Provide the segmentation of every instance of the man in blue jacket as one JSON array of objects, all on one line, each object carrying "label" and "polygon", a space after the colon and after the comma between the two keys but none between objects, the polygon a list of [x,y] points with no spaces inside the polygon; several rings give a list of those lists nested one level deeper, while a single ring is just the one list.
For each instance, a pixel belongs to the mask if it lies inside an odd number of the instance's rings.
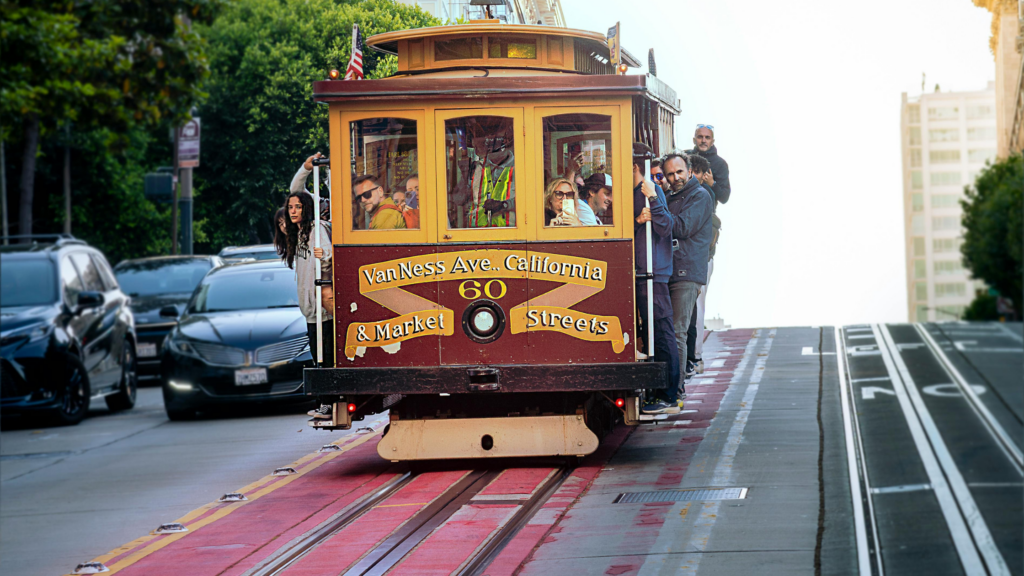
[{"label": "man in blue jacket", "polygon": [[[709,251],[712,238],[712,217],[714,201],[711,196],[691,173],[691,164],[688,156],[674,153],[666,156],[661,165],[669,186],[668,207],[673,223],[673,274],[669,284],[678,354],[681,359],[687,358],[687,332],[700,287],[707,283]],[[679,380],[679,388],[683,389],[684,382]]]},{"label": "man in blue jacket", "polygon": [[[648,342],[647,267],[647,222],[651,222],[652,236],[652,257],[654,312],[653,325],[654,347],[654,361],[667,363],[667,388],[659,392],[661,397],[653,399],[643,407],[643,412],[649,414],[678,413],[678,384],[680,376],[680,362],[673,324],[673,313],[668,284],[673,272],[672,251],[672,220],[668,211],[666,199],[660,187],[645,179],[640,168],[635,163],[633,167],[634,249],[637,312],[641,327],[638,337],[642,342]],[[649,200],[650,208],[645,206]]]}]

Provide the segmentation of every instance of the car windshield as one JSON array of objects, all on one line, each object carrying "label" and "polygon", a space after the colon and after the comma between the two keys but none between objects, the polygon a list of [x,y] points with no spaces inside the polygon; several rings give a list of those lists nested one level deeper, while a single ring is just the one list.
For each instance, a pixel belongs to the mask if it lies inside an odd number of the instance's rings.
[{"label": "car windshield", "polygon": [[146,296],[176,293],[191,293],[210,269],[212,265],[210,260],[146,260],[119,264],[114,271],[122,291],[131,296]]},{"label": "car windshield", "polygon": [[271,260],[280,258],[276,251],[272,250],[265,251],[241,252],[225,254],[223,257],[229,260],[241,260],[245,259],[266,260]]},{"label": "car windshield", "polygon": [[294,271],[286,268],[268,269],[262,267],[251,271],[241,271],[235,270],[225,274],[214,274],[204,280],[191,301],[189,308],[189,313],[204,313],[241,310],[292,307],[298,307],[297,285]]},{"label": "car windshield", "polygon": [[56,275],[52,261],[46,258],[36,259],[10,259],[0,260],[0,307],[7,307],[41,305],[53,303],[57,300]]}]

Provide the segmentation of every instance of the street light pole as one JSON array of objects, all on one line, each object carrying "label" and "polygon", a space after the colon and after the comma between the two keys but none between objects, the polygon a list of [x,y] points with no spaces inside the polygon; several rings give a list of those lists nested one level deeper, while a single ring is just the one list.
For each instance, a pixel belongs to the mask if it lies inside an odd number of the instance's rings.
[{"label": "street light pole", "polygon": [[174,128],[173,163],[172,191],[171,238],[172,243],[171,254],[174,255],[178,254],[178,192],[179,156],[178,152],[179,142],[179,129],[176,125]]}]

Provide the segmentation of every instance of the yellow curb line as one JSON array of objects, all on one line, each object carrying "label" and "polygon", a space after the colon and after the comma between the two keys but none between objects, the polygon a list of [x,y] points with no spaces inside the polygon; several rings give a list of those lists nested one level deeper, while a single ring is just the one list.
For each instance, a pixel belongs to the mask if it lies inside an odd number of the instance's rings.
[{"label": "yellow curb line", "polygon": [[[316,452],[304,456],[287,466],[297,468],[315,458],[322,456],[321,460],[292,475],[281,477],[268,475],[236,491],[244,494],[260,485],[271,484],[252,494],[246,494],[249,500],[226,504],[215,501],[202,506],[179,518],[176,522],[184,524],[204,514],[215,507],[223,505],[222,509],[188,526],[189,532],[172,534],[130,555],[110,566],[108,574],[113,574],[132,565],[157,551],[215,521],[221,519],[240,507],[252,502],[288,484],[320,466],[378,436],[383,427],[381,425],[371,433],[357,436],[353,433],[330,443],[343,447],[340,451],[325,453]],[[158,535],[150,534],[132,541],[92,560],[104,563],[158,537]],[[68,572],[65,576],[75,576]],[[272,481],[281,478],[279,482]]]}]

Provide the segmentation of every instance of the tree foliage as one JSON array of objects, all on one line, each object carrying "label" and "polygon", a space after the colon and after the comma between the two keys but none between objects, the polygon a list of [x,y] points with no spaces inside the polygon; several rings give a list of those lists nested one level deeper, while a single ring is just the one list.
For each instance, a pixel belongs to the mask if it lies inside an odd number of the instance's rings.
[{"label": "tree foliage", "polygon": [[1024,236],[1024,160],[1020,153],[986,167],[977,178],[973,186],[966,189],[966,199],[961,201],[963,212],[964,239],[961,249],[965,265],[971,272],[973,277],[980,279],[1006,297],[1012,299],[1019,310],[1022,300],[1022,244]]},{"label": "tree foliage", "polygon": [[[312,82],[326,79],[331,69],[345,70],[351,53],[352,24],[359,24],[365,37],[389,31],[435,25],[440,23],[419,9],[389,0],[239,0],[227,7],[212,25],[198,29],[210,44],[211,79],[208,85],[209,99],[199,108],[203,123],[202,165],[195,172],[195,186],[203,198],[196,201],[196,217],[205,221],[209,243],[202,247],[210,251],[218,250],[224,245],[268,242],[272,239],[271,216],[282,203],[293,173],[304,159],[316,151],[328,153],[327,108],[312,101]],[[397,67],[395,59],[364,49],[364,69],[370,79],[393,73]]]}]

